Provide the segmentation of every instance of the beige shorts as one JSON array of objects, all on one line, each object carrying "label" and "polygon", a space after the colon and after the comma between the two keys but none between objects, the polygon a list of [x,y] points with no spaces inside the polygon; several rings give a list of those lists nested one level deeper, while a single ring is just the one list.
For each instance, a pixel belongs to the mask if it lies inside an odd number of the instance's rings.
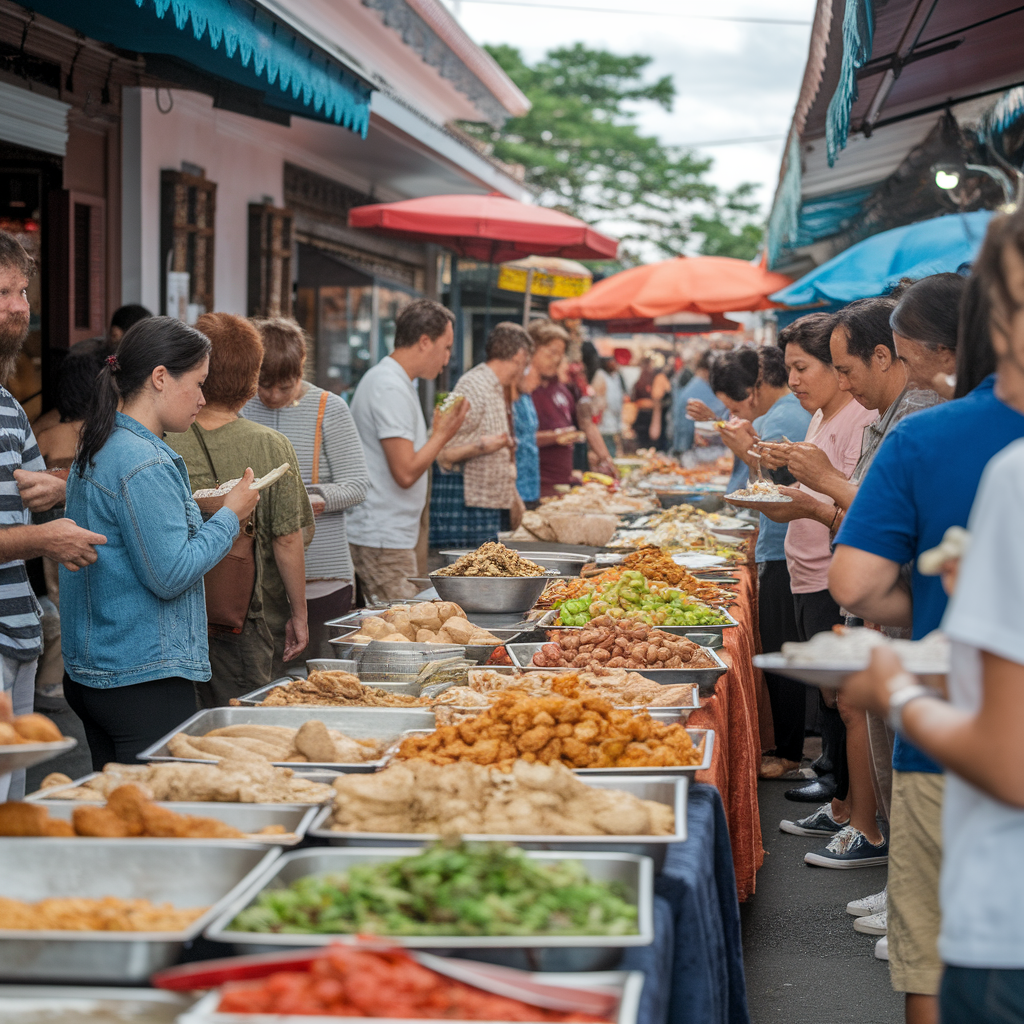
[{"label": "beige shorts", "polygon": [[888,871],[887,924],[890,974],[893,988],[899,992],[930,995],[938,995],[943,967],[937,948],[941,919],[939,903],[939,880],[942,856],[941,820],[945,778],[940,774],[894,771],[892,783],[891,828]]},{"label": "beige shorts", "polygon": [[364,600],[370,604],[374,598],[381,600],[399,600],[415,597],[421,588],[409,582],[409,577],[416,577],[418,573],[416,549],[399,549],[377,548],[350,543],[350,551],[357,577],[362,587]]}]

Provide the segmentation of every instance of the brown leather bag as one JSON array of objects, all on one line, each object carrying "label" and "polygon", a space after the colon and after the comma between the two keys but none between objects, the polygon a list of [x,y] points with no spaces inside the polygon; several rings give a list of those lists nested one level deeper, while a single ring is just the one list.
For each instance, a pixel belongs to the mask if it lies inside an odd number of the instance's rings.
[{"label": "brown leather bag", "polygon": [[[204,577],[205,595],[209,633],[242,633],[254,592],[256,579],[254,512],[250,513],[228,553]],[[196,498],[205,522],[224,506],[224,496]],[[193,424],[191,428],[196,437],[208,463],[216,485],[220,487],[220,481],[200,430]]]}]

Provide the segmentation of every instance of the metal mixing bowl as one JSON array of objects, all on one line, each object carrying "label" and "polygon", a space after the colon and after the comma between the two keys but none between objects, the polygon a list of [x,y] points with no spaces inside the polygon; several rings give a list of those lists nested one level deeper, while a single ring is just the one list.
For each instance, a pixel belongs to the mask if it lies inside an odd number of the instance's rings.
[{"label": "metal mixing bowl", "polygon": [[[592,560],[591,556],[566,552],[537,551],[517,550],[518,555],[541,566],[546,569],[551,569],[563,575],[573,577],[579,575],[582,568]],[[446,564],[451,565],[465,554],[472,553],[468,548],[460,550],[443,550],[439,552],[446,560]]]},{"label": "metal mixing bowl", "polygon": [[466,612],[511,613],[525,612],[532,608],[551,579],[565,578],[553,573],[548,573],[543,576],[525,577],[463,577],[432,574],[430,580],[441,600],[455,602]]}]

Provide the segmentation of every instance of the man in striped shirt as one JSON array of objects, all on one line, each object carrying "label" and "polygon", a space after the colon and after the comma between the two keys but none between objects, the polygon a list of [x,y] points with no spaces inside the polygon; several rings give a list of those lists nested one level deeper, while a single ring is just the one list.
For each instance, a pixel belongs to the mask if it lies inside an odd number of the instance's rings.
[{"label": "man in striped shirt", "polygon": [[[64,481],[47,473],[25,412],[12,395],[0,385],[0,685],[11,698],[15,715],[32,712],[37,660],[42,651],[39,605],[28,581],[24,559],[46,555],[74,570],[97,560],[95,545],[105,543],[105,537],[80,528],[65,518],[33,526],[30,515],[64,504]],[[0,382],[7,382],[14,369],[29,328],[28,279],[34,268],[33,261],[14,236],[0,230]],[[24,771],[0,776],[0,800],[23,798],[25,785]]]}]

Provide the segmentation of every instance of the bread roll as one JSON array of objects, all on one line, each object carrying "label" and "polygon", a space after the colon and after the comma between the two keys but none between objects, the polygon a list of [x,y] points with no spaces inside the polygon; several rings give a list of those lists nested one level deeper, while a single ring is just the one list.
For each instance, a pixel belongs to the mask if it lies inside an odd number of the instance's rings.
[{"label": "bread roll", "polygon": [[390,622],[379,616],[367,616],[362,619],[360,625],[360,632],[375,638],[380,638],[394,631]]},{"label": "bread roll", "polygon": [[444,621],[443,631],[453,638],[454,642],[460,644],[467,644],[477,629],[463,617],[453,616]]},{"label": "bread roll", "polygon": [[384,642],[410,642],[410,638],[401,633],[394,632],[382,637],[374,638]]},{"label": "bread roll", "polygon": [[427,628],[418,628],[416,636],[416,642],[421,643],[432,643],[436,642],[437,631]]},{"label": "bread roll", "polygon": [[415,639],[416,631],[417,626],[414,626],[407,612],[396,612],[391,618],[391,622],[392,632],[397,632],[403,634],[407,639],[411,641]]}]

